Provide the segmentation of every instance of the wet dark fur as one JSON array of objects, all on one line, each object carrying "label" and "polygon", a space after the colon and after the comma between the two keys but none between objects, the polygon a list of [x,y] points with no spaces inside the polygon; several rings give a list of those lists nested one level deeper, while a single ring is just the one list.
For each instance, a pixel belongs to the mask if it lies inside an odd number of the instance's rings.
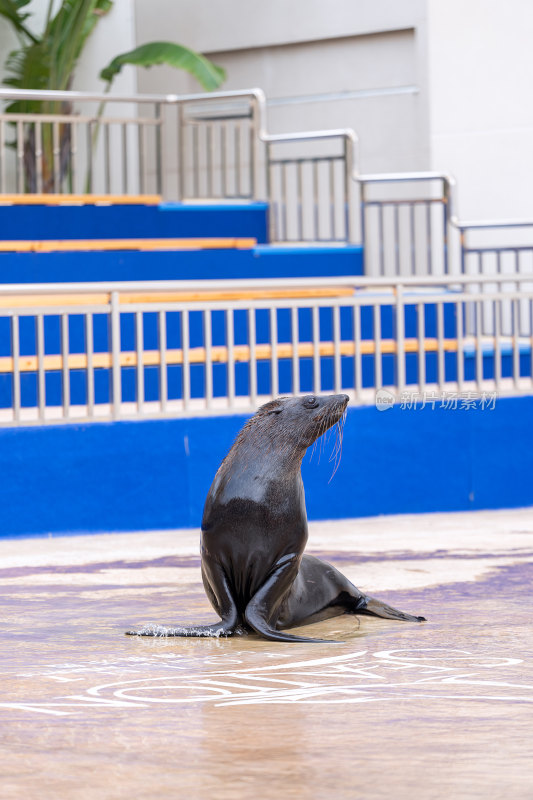
[{"label": "wet dark fur", "polygon": [[265,404],[246,422],[216,474],[205,503],[201,536],[202,576],[206,594],[222,621],[213,625],[166,628],[152,625],[129,634],[172,636],[228,636],[253,631],[272,641],[301,642],[325,641],[287,634],[284,629],[346,613],[369,614],[390,619],[420,621],[424,618],[406,614],[363,594],[334,567],[304,553],[308,535],[304,493],[300,470],[302,458],[308,448],[326,431],[336,425],[338,434],[334,453],[337,467],[342,441],[342,425],[348,400],[345,394],[323,397],[280,398]]}]

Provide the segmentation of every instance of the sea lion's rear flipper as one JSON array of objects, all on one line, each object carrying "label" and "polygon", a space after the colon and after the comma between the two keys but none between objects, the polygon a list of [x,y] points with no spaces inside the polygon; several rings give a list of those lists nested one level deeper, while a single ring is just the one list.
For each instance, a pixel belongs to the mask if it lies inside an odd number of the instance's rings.
[{"label": "sea lion's rear flipper", "polygon": [[383,618],[397,620],[419,622],[426,621],[426,618],[421,616],[414,616],[396,609],[374,598],[366,597],[364,601],[359,603],[356,612],[358,614],[367,614]]},{"label": "sea lion's rear flipper", "polygon": [[271,628],[264,618],[252,612],[248,613],[249,605],[246,611],[246,621],[250,627],[264,639],[268,639],[271,642],[300,642],[300,644],[305,644],[311,642],[318,644],[343,644],[335,639],[312,639],[307,636],[294,636],[290,633],[285,633],[285,631],[278,631]]},{"label": "sea lion's rear flipper", "polygon": [[214,637],[214,638],[232,636],[238,631],[219,623],[208,625],[168,627],[153,624],[147,625],[139,630],[127,630],[124,635],[155,637],[189,637],[193,638]]},{"label": "sea lion's rear flipper", "polygon": [[292,585],[298,573],[300,558],[295,554],[287,554],[278,561],[270,575],[248,604],[244,614],[247,625],[264,638],[271,641],[309,643],[331,643],[335,640],[328,640],[295,636],[275,629],[273,621],[277,619],[280,604]]},{"label": "sea lion's rear flipper", "polygon": [[306,643],[342,643],[337,640],[327,639],[322,639],[296,636],[285,632],[276,630],[269,626],[265,619],[253,612],[248,613],[248,607],[246,613],[246,620],[252,629],[262,637],[270,641],[283,642]]}]

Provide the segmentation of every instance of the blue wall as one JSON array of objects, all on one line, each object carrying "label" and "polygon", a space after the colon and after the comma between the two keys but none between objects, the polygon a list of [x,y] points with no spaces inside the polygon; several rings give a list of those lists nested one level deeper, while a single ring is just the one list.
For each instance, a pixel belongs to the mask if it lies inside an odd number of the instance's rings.
[{"label": "blue wall", "polygon": [[[246,418],[241,416],[0,429],[0,536],[173,528],[199,525],[205,496],[217,467]],[[382,514],[460,510],[533,505],[533,451],[530,432],[533,421],[533,397],[498,399],[494,410],[402,409],[398,406],[381,413],[372,407],[348,409],[341,466],[331,482],[332,465],[327,458],[333,446],[332,436],[319,461],[317,451],[311,463],[307,456],[303,473],[310,519],[342,518]]]}]

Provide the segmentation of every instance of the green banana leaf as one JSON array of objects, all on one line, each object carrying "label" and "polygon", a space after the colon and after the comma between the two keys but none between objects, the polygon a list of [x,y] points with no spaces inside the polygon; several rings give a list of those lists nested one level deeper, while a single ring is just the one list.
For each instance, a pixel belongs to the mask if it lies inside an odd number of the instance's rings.
[{"label": "green banana leaf", "polygon": [[63,0],[60,8],[55,16],[50,21],[43,35],[43,41],[50,42],[50,78],[53,88],[61,90],[68,87],[80,56],[88,38],[101,17],[109,12],[113,5],[112,0]]},{"label": "green banana leaf", "polygon": [[196,78],[203,88],[209,91],[218,88],[225,79],[226,74],[223,68],[214,64],[202,55],[181,45],[169,42],[152,42],[140,46],[133,50],[116,56],[100,73],[100,78],[109,83],[114,79],[124,65],[129,64],[136,66],[148,67],[164,64],[187,71]]},{"label": "green banana leaf", "polygon": [[[46,44],[42,42],[36,42],[11,52],[5,62],[5,68],[9,74],[4,77],[3,84],[14,88],[42,90],[49,88],[50,71],[49,66],[49,54]],[[10,113],[38,113],[42,104],[35,101],[15,101],[7,106],[6,111]]]},{"label": "green banana leaf", "polygon": [[29,13],[20,13],[20,9],[27,5],[32,0],[0,0],[0,15],[6,18],[13,26],[16,32],[25,36],[35,42],[37,40],[24,24],[30,15]]},{"label": "green banana leaf", "polygon": [[[112,0],[64,0],[54,17],[49,16],[40,40],[34,39],[9,54],[5,64],[7,75],[3,81],[5,85],[22,89],[68,89],[79,58],[88,38],[101,17],[112,8]],[[21,113],[56,112],[60,110],[55,104],[43,104],[36,101],[15,101],[6,108],[6,112]],[[15,0],[0,0],[0,2],[13,4]],[[0,4],[0,15],[3,8]]]}]

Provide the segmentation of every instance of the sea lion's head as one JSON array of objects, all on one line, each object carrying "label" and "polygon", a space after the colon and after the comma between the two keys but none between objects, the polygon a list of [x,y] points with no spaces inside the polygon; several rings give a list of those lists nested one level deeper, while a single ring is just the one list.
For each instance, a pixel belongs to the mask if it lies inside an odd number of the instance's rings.
[{"label": "sea lion's head", "polygon": [[296,448],[305,450],[318,438],[342,418],[346,409],[349,399],[345,394],[323,396],[309,395],[294,397],[283,397],[270,401],[259,408],[255,415],[249,421],[250,426],[258,425],[279,442],[292,445]]},{"label": "sea lion's head", "polygon": [[339,423],[338,432],[334,453],[336,470],[339,462],[342,443],[342,422],[349,399],[345,394],[324,396],[309,395],[294,397],[281,397],[270,401],[261,406],[253,416],[249,418],[237,436],[232,447],[222,463],[217,474],[217,491],[221,490],[222,485],[229,475],[236,475],[237,463],[241,465],[240,469],[248,469],[251,463],[275,464],[275,470],[283,463],[286,470],[291,465],[298,468],[308,447],[330,428]]}]

